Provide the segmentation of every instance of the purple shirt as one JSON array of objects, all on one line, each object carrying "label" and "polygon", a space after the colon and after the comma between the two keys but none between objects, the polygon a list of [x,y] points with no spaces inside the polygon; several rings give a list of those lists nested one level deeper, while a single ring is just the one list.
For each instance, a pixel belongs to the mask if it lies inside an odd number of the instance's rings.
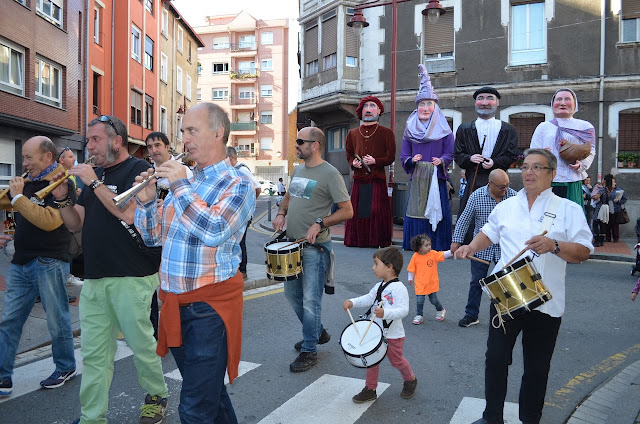
[{"label": "purple shirt", "polygon": [[[422,154],[422,161],[431,162],[432,157],[439,157],[444,163],[445,170],[453,160],[454,152],[454,135],[451,133],[445,137],[435,142],[425,143],[411,143],[404,137],[402,141],[401,156],[402,166],[406,173],[410,175],[410,179],[412,179],[412,175],[415,165],[412,161],[411,158],[417,154]],[[445,173],[443,167],[438,165],[438,179],[449,179],[448,172]]]}]

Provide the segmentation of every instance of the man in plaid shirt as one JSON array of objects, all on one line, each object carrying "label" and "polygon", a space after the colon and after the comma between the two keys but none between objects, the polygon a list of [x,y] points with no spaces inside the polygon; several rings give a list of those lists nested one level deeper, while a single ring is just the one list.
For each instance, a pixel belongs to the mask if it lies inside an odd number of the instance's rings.
[{"label": "man in plaid shirt", "polygon": [[[457,220],[451,246],[451,253],[455,252],[462,244],[471,222],[475,220],[474,238],[486,222],[491,212],[500,201],[516,195],[518,193],[509,187],[509,175],[501,169],[494,169],[489,175],[489,183],[485,186],[479,188],[470,195],[463,213]],[[465,310],[465,315],[459,322],[459,326],[468,327],[479,323],[478,317],[482,291],[479,281],[488,275],[489,265],[474,261],[470,261],[472,278],[470,284],[467,304]],[[500,258],[500,244],[493,244],[488,248],[473,255],[489,262],[497,263]]]}]

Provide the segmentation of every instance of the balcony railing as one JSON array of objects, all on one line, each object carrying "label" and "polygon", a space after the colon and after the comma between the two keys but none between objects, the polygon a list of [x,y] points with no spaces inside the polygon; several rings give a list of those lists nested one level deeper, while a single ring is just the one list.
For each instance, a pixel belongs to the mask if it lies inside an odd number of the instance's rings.
[{"label": "balcony railing", "polygon": [[240,43],[231,43],[230,46],[230,51],[232,52],[236,52],[249,51],[256,50],[256,42],[242,42]]},{"label": "balcony railing", "polygon": [[256,121],[253,121],[249,122],[241,122],[231,123],[230,131],[256,131],[257,127],[257,125]]},{"label": "balcony railing", "polygon": [[253,70],[251,71],[247,71],[239,70],[241,71],[230,70],[229,75],[230,79],[251,79],[256,78],[259,76],[257,71]]},{"label": "balcony railing", "polygon": [[255,105],[256,101],[255,97],[249,98],[240,98],[237,96],[229,96],[229,103],[232,105]]},{"label": "balcony railing", "polygon": [[253,157],[257,157],[257,152],[243,151],[237,151],[237,156],[243,158]]}]

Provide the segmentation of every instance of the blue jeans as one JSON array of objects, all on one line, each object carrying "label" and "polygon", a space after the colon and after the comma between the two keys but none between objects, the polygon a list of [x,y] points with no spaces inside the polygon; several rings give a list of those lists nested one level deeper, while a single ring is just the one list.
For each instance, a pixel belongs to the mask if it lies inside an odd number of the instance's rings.
[{"label": "blue jeans", "polygon": [[180,398],[179,413],[181,424],[192,424],[209,423],[224,424],[228,423],[237,424],[236,416],[224,383],[225,374],[227,365],[227,335],[224,323],[219,314],[206,302],[196,302],[180,307],[180,313],[182,337],[182,346],[177,348],[170,348],[183,379]]},{"label": "blue jeans", "polygon": [[47,324],[52,340],[52,353],[56,371],[65,372],[73,371],[76,367],[68,301],[68,296],[65,285],[70,266],[68,262],[52,258],[39,257],[23,265],[11,264],[6,279],[6,291],[0,326],[0,378],[12,377],[15,358],[23,327],[39,294],[47,319]]},{"label": "blue jeans", "polygon": [[331,241],[307,247],[302,250],[302,259],[303,273],[302,277],[294,280],[284,282],[284,291],[287,298],[302,325],[303,341],[301,352],[317,352],[317,345],[319,337],[323,329],[321,318],[322,297],[325,283],[325,273],[328,268],[330,259]]},{"label": "blue jeans", "polygon": [[[437,297],[437,291],[428,295],[429,300],[432,305],[435,306],[437,311],[441,311],[444,309]],[[425,295],[417,295],[417,315],[423,316],[423,311],[425,300]]]},{"label": "blue jeans", "polygon": [[465,310],[465,315],[470,317],[476,320],[479,315],[479,310],[483,292],[479,281],[487,276],[489,268],[489,264],[485,264],[475,261],[470,261],[471,273],[471,279],[468,296],[467,304]]}]

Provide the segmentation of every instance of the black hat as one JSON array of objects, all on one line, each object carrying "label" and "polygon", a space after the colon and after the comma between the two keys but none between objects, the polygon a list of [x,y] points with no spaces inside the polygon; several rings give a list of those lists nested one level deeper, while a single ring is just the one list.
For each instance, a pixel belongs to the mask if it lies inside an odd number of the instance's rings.
[{"label": "black hat", "polygon": [[485,86],[475,91],[473,95],[473,96],[474,101],[478,95],[482,93],[487,93],[495,95],[499,100],[501,97],[499,93],[495,88],[487,86]]}]

